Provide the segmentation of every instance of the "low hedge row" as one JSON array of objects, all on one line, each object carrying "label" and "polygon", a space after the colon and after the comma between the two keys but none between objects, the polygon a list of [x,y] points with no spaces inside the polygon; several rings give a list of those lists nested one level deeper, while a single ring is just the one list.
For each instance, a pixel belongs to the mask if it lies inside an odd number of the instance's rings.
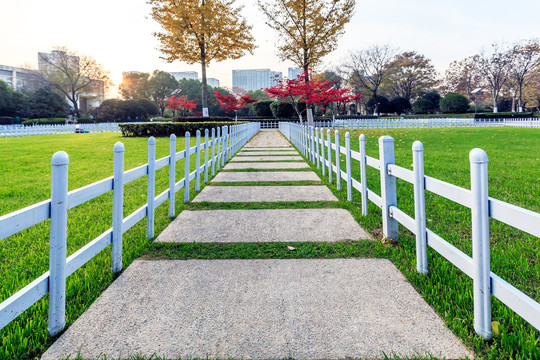
[{"label": "low hedge row", "polygon": [[126,123],[118,124],[124,137],[148,137],[152,136],[157,137],[162,137],[169,136],[174,134],[182,138],[188,130],[193,137],[198,129],[203,133],[205,129],[209,129],[226,126],[238,125],[248,123],[239,121],[238,122],[231,121],[227,122],[190,122],[154,123]]},{"label": "low hedge row", "polygon": [[198,122],[229,122],[234,121],[234,119],[230,117],[219,116],[203,117],[191,117],[185,116],[187,117],[174,117],[172,121],[175,122],[189,122],[193,123]]}]

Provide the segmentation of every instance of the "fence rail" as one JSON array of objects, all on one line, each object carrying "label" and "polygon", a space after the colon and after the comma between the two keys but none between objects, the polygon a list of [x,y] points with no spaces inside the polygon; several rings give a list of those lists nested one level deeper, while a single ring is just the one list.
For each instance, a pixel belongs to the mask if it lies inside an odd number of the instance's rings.
[{"label": "fence rail", "polygon": [[[114,171],[113,176],[78,189],[68,192],[68,170],[69,158],[67,153],[61,151],[54,154],[51,161],[51,199],[39,203],[0,217],[0,240],[46,220],[51,218],[50,233],[50,270],[45,273],[0,304],[0,330],[7,325],[49,292],[49,334],[53,336],[61,332],[65,325],[65,296],[66,278],[106,248],[112,243],[112,271],[116,273],[122,269],[122,235],[141,220],[147,217],[147,238],[154,238],[154,210],[169,199],[169,217],[175,217],[175,194],[184,187],[184,202],[188,202],[190,197],[190,182],[195,180],[195,192],[200,191],[201,176],[206,184],[210,175],[214,176],[242,146],[260,130],[258,122],[214,129],[210,132],[206,129],[201,143],[201,131],[196,131],[196,146],[190,147],[190,132],[185,133],[185,149],[176,153],[176,135],[170,135],[170,156],[155,160],[156,140],[152,136],[148,141],[148,163],[133,169],[124,171],[124,145],[119,141],[114,147]],[[113,190],[113,206],[112,227],[66,258],[67,210]],[[123,185],[147,175],[147,202],[124,219],[123,215]],[[169,165],[169,188],[160,194],[155,195],[155,171]],[[176,162],[185,158],[185,176],[177,182],[175,178]],[[190,157],[195,154],[196,169],[190,173]]]},{"label": "fence rail", "polygon": [[77,128],[80,131],[86,131],[92,133],[115,132],[121,132],[118,123],[99,123],[97,124],[73,124],[43,125],[21,126],[16,126],[10,125],[4,126],[0,126],[0,138],[28,136],[46,135],[61,134],[68,134],[75,133]]},{"label": "fence rail", "polygon": [[[500,300],[537,329],[540,330],[540,304],[492,272],[490,268],[489,217],[540,238],[540,214],[501,201],[488,196],[487,155],[482,149],[473,149],[470,153],[471,181],[471,189],[465,189],[425,175],[424,171],[423,144],[417,140],[413,145],[413,171],[394,164],[394,139],[386,135],[379,139],[379,160],[366,155],[364,134],[359,137],[360,148],[358,153],[350,148],[350,133],[345,133],[345,147],[339,145],[339,130],[335,130],[333,144],[331,130],[315,127],[310,127],[287,123],[280,123],[280,131],[313,163],[340,189],[342,177],[347,185],[347,199],[352,202],[352,188],[358,190],[361,196],[362,214],[368,215],[367,200],[371,201],[382,210],[383,232],[385,237],[398,240],[398,222],[416,235],[416,248],[417,272],[428,273],[427,252],[429,246],[473,279],[474,317],[474,329],[484,339],[492,338],[491,315],[491,294]],[[471,209],[473,253],[472,258],[449,243],[426,227],[425,191],[429,191]],[[414,218],[408,215],[397,207],[396,179],[405,181],[414,185],[414,199],[415,213]],[[380,172],[381,184],[381,195],[376,194],[367,188],[366,171],[368,166]],[[351,162],[352,158],[360,162],[360,181],[351,177]],[[340,170],[341,154],[345,155],[346,171]],[[335,166],[332,162],[332,149],[336,151]]]}]

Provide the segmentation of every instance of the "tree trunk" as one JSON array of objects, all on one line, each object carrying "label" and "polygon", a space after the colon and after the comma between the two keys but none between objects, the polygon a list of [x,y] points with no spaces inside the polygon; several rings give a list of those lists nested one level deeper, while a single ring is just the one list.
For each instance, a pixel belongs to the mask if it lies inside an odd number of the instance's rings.
[{"label": "tree trunk", "polygon": [[208,117],[209,115],[208,109],[207,90],[207,85],[206,64],[206,57],[204,45],[201,45],[201,54],[202,76],[202,107],[203,117]]},{"label": "tree trunk", "polygon": [[494,94],[493,99],[493,113],[498,113],[497,99],[497,95]]},{"label": "tree trunk", "polygon": [[521,82],[519,85],[519,91],[518,106],[519,112],[523,112],[523,105],[522,94],[523,86]]}]

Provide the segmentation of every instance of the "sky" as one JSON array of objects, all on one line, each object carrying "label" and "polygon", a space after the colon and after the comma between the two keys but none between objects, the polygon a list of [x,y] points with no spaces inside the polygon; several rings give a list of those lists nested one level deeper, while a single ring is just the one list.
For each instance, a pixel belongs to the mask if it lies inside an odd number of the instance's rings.
[{"label": "sky", "polygon": [[[121,80],[123,71],[138,71],[151,72],[156,69],[172,72],[177,71],[196,71],[201,74],[200,64],[190,65],[180,62],[168,63],[160,59],[159,44],[153,33],[160,30],[160,26],[150,17],[150,6],[143,0],[95,0],[89,1],[67,0],[2,0],[0,8],[0,65],[37,67],[37,52],[49,52],[54,46],[64,46],[85,55],[91,55],[109,71],[113,82],[118,84]],[[451,62],[478,53],[495,42],[512,42],[523,39],[540,38],[540,0],[515,0],[510,2],[499,0],[357,0],[354,17],[347,25],[336,50],[323,59],[323,65],[318,71],[338,66],[346,60],[349,53],[376,44],[389,44],[403,51],[416,51],[431,59],[438,72],[443,73]],[[293,63],[280,61],[275,48],[277,34],[266,25],[264,17],[257,8],[255,0],[237,0],[238,4],[244,4],[243,14],[249,24],[253,25],[253,34],[258,49],[240,59],[210,64],[206,76],[219,79],[222,86],[232,87],[232,69],[269,69],[283,72],[286,77],[288,67],[294,67]]]}]

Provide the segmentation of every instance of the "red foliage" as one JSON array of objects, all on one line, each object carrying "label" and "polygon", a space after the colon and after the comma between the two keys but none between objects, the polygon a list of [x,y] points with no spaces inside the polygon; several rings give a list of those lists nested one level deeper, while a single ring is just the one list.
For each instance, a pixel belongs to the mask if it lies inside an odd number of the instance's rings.
[{"label": "red foliage", "polygon": [[166,108],[170,109],[174,111],[179,111],[183,113],[187,111],[192,110],[196,108],[196,100],[189,100],[183,95],[179,97],[173,95],[169,99],[165,100]]},{"label": "red foliage", "polygon": [[350,93],[350,89],[345,88],[337,89],[333,87],[334,82],[316,78],[310,77],[309,72],[305,72],[294,79],[284,79],[273,87],[264,89],[270,97],[274,97],[286,102],[291,102],[296,110],[298,102],[304,102],[307,104],[316,104],[324,106],[330,103],[337,102],[349,102],[357,100],[363,95],[359,94],[355,95]]},{"label": "red foliage", "polygon": [[225,95],[218,92],[214,91],[215,96],[220,104],[221,109],[230,112],[235,112],[248,106],[247,105],[258,101],[255,99],[251,98],[251,95],[245,95],[236,97],[232,94]]}]

